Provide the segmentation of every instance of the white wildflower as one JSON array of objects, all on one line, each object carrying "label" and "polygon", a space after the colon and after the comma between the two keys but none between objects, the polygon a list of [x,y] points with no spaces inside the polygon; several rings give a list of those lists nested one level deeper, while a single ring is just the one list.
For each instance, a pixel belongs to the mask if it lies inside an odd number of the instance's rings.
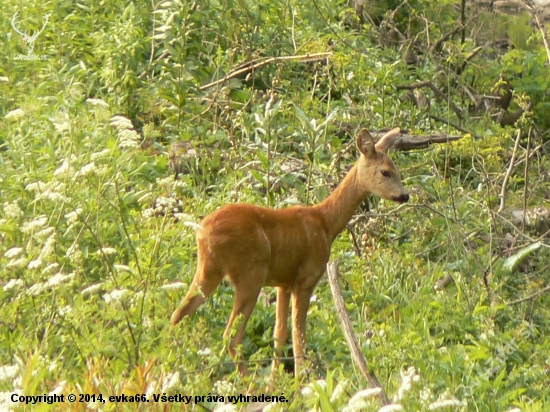
[{"label": "white wildflower", "polygon": [[179,384],[180,378],[179,372],[176,371],[165,376],[162,387],[161,392],[168,392],[173,389]]},{"label": "white wildflower", "polygon": [[105,100],[93,98],[89,98],[85,100],[87,101],[85,102],[93,106],[105,107],[109,107],[109,104],[104,101]]},{"label": "white wildflower", "polygon": [[21,232],[26,233],[31,233],[45,226],[48,220],[47,216],[42,216],[30,222],[25,222],[21,228]]},{"label": "white wildflower", "polygon": [[312,303],[317,302],[318,298],[317,295],[313,294],[310,298],[310,302]]},{"label": "white wildflower", "polygon": [[9,258],[9,259],[17,257],[21,255],[23,251],[23,248],[19,247],[13,247],[15,248],[11,248],[4,253],[4,257]]},{"label": "white wildflower", "polygon": [[19,366],[17,365],[3,365],[5,366],[0,366],[0,382],[13,380],[12,379],[19,373]]},{"label": "white wildflower", "polygon": [[69,130],[70,128],[70,123],[67,121],[63,121],[61,122],[52,122],[56,131],[60,133],[62,133]]},{"label": "white wildflower", "polygon": [[8,291],[13,289],[20,288],[24,286],[24,281],[21,279],[10,279],[3,287],[4,292],[5,291]]},{"label": "white wildflower", "polygon": [[96,283],[98,284],[91,285],[82,290],[80,293],[84,296],[90,295],[95,293],[101,290],[104,284],[102,283]]},{"label": "white wildflower", "polygon": [[55,248],[55,244],[56,234],[54,233],[48,238],[42,247],[39,257],[39,259],[44,259],[50,256],[54,252]]},{"label": "white wildflower", "polygon": [[128,149],[138,148],[141,143],[141,138],[135,130],[126,129],[119,131],[119,148],[123,149],[130,148]]},{"label": "white wildflower", "polygon": [[19,268],[24,267],[27,263],[27,259],[25,258],[18,258],[20,259],[12,260],[5,266],[8,268]]},{"label": "white wildflower", "polygon": [[183,222],[184,226],[189,227],[196,230],[204,229],[200,224],[190,221],[185,221],[187,222]]},{"label": "white wildflower", "polygon": [[9,112],[5,115],[5,119],[14,121],[18,120],[24,116],[25,114],[24,110],[20,109],[16,109]]},{"label": "white wildflower", "polygon": [[128,129],[132,129],[133,125],[131,121],[126,117],[118,115],[114,116],[110,119],[110,126],[115,127],[120,130]]},{"label": "white wildflower", "polygon": [[78,173],[79,176],[87,176],[87,175],[92,173],[96,170],[96,166],[94,162],[93,161],[89,163],[85,165],[84,165]]},{"label": "white wildflower", "polygon": [[443,408],[456,406],[457,407],[465,406],[468,404],[465,402],[463,402],[453,398],[453,399],[440,400],[435,402],[430,405],[428,409],[430,410],[434,410],[443,409]]},{"label": "white wildflower", "polygon": [[130,291],[125,289],[116,289],[104,295],[103,294],[103,298],[106,303],[111,303],[115,304],[118,303],[129,295]]},{"label": "white wildflower", "polygon": [[7,83],[9,82],[9,78],[5,76],[0,76],[0,82],[4,82]]},{"label": "white wildflower", "polygon": [[505,412],[522,412],[520,408],[515,408],[511,409]]},{"label": "white wildflower", "polygon": [[198,350],[197,353],[200,356],[210,356],[212,352],[210,348],[206,348],[204,349]]},{"label": "white wildflower", "polygon": [[47,287],[44,283],[38,282],[40,283],[36,283],[30,287],[27,291],[27,294],[30,296],[35,296],[39,295],[48,288]]},{"label": "white wildflower", "polygon": [[117,253],[116,249],[111,247],[103,247],[97,252],[98,254],[109,255],[113,255]]},{"label": "white wildflower", "polygon": [[347,386],[349,386],[349,382],[347,380],[343,382],[338,384],[331,395],[330,401],[331,403],[335,403],[341,400],[342,396],[346,393],[345,388]]},{"label": "white wildflower", "polygon": [[347,76],[347,80],[350,81],[355,77],[355,75],[353,71],[350,71]]},{"label": "white wildflower", "polygon": [[156,212],[155,211],[155,210],[151,208],[147,208],[142,211],[142,217],[145,219],[150,219],[154,217]]},{"label": "white wildflower", "polygon": [[51,235],[55,232],[55,229],[52,227],[46,227],[35,234],[35,236],[41,239],[43,239],[50,236]]},{"label": "white wildflower", "polygon": [[101,151],[93,153],[90,155],[90,160],[94,161],[98,159],[107,156],[109,153],[110,155],[110,149],[105,149]]},{"label": "white wildflower", "polygon": [[28,263],[27,268],[31,270],[40,268],[43,264],[42,260],[38,259],[34,260],[33,260]]},{"label": "white wildflower", "polygon": [[378,412],[398,412],[403,411],[403,407],[401,405],[397,404],[389,404],[391,405],[387,405],[379,409]]},{"label": "white wildflower", "polygon": [[60,265],[57,263],[51,263],[43,269],[42,274],[50,274],[58,270],[58,269]]},{"label": "white wildflower", "polygon": [[380,394],[382,390],[381,388],[372,388],[368,389],[362,390],[358,392],[349,400],[348,405],[349,406],[351,406],[356,403],[365,401],[376,396]]},{"label": "white wildflower", "polygon": [[151,399],[153,394],[157,393],[159,390],[157,381],[153,379],[154,380],[151,380],[147,387],[145,394],[148,399]]},{"label": "white wildflower", "polygon": [[64,390],[66,385],[66,381],[64,380],[60,382],[57,385],[48,395],[52,396],[53,395],[58,395],[62,394]]},{"label": "white wildflower", "polygon": [[156,186],[161,187],[169,187],[174,183],[174,179],[173,175],[170,175],[170,176],[162,178],[157,178],[156,181]]},{"label": "white wildflower", "polygon": [[161,286],[160,289],[170,291],[175,290],[179,290],[184,289],[188,286],[185,283],[177,281],[178,282],[169,283]]},{"label": "white wildflower", "polygon": [[114,267],[118,272],[122,272],[133,273],[133,270],[128,266],[127,265],[115,264]]},{"label": "white wildflower", "polygon": [[77,259],[80,255],[81,253],[75,241],[66,251],[66,256],[70,258],[71,259]]},{"label": "white wildflower", "polygon": [[59,316],[64,317],[66,316],[73,311],[73,308],[71,306],[67,305],[65,307],[59,308],[58,313]]},{"label": "white wildflower", "polygon": [[24,214],[23,212],[16,201],[11,202],[13,203],[4,202],[3,206],[5,217],[9,219],[17,219],[23,216]]},{"label": "white wildflower", "polygon": [[150,193],[146,193],[137,199],[137,201],[139,204],[143,204],[149,201],[153,194],[149,192]]},{"label": "white wildflower", "polygon": [[70,176],[74,175],[74,168],[72,168],[70,164],[69,159],[65,159],[61,165],[61,166],[56,169],[53,174],[55,176],[72,175]]},{"label": "white wildflower", "polygon": [[218,395],[222,395],[225,396],[231,395],[237,392],[237,388],[230,382],[224,380],[222,381],[216,381],[214,384],[214,389]]},{"label": "white wildflower", "polygon": [[[308,385],[302,388],[301,393],[305,398],[313,397],[315,393],[314,390],[314,385],[312,384],[308,384]],[[316,384],[322,389],[326,389],[326,381],[322,379],[316,380]]]},{"label": "white wildflower", "polygon": [[75,210],[64,215],[67,221],[67,223],[72,224],[76,223],[79,219],[79,217],[82,213],[83,209],[81,208],[80,208],[75,209]]},{"label": "white wildflower", "polygon": [[48,279],[46,283],[45,282],[46,287],[55,287],[65,283],[67,283],[74,279],[74,273],[64,274],[60,272],[58,272],[58,273]]},{"label": "white wildflower", "polygon": [[420,379],[414,377],[419,375],[417,375],[414,367],[410,367],[404,372],[400,372],[401,377],[402,381],[401,385],[393,399],[394,401],[398,401],[403,399],[406,393],[410,391],[412,387],[412,383]]}]

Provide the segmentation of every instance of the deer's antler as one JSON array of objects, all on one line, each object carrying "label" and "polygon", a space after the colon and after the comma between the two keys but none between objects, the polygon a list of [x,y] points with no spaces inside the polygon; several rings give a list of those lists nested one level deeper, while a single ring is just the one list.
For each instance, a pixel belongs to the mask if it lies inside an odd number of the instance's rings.
[{"label": "deer's antler", "polygon": [[26,33],[27,32],[22,32],[16,27],[16,23],[18,15],[18,12],[16,12],[13,16],[11,21],[13,29],[19,34],[25,38],[27,38],[28,37]]}]

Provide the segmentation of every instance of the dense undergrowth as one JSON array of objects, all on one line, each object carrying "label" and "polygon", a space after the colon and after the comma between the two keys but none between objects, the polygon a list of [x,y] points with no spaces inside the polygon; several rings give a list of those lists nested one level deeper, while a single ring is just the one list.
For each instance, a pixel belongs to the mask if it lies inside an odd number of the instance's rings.
[{"label": "dense undergrowth", "polygon": [[[501,17],[481,13],[468,27],[466,39],[449,38],[437,56],[422,52],[424,45],[453,28],[458,14],[452,2],[407,2],[392,18],[397,28],[415,40],[416,64],[406,64],[400,44],[384,47],[373,24],[357,25],[353,11],[343,2],[252,1],[168,1],[137,4],[113,0],[97,2],[6,2],[2,4],[0,77],[0,384],[2,408],[24,407],[9,403],[10,394],[139,394],[234,395],[283,394],[289,403],[269,405],[270,410],[379,410],[378,399],[365,397],[350,403],[350,398],[368,385],[353,366],[333,306],[331,292],[324,278],[317,288],[308,316],[308,374],[305,390],[287,372],[270,379],[275,310],[273,290],[266,288],[250,321],[242,350],[254,374],[243,378],[236,373],[221,336],[232,307],[233,289],[225,282],[195,314],[173,329],[168,319],[190,283],[196,260],[194,229],[202,217],[226,202],[247,202],[279,208],[297,203],[315,204],[331,191],[356,157],[351,135],[362,126],[374,130],[398,126],[414,134],[457,133],[449,124],[460,124],[468,132],[457,142],[391,154],[413,199],[407,206],[371,199],[333,246],[333,257],[339,259],[343,290],[362,351],[391,399],[408,411],[444,408],[467,411],[549,411],[549,295],[545,291],[550,280],[548,224],[510,210],[548,207],[550,195],[548,148],[549,76],[540,34],[524,24],[520,30],[511,19],[503,21],[515,47],[504,51],[491,47]],[[460,86],[468,83],[486,95],[497,90],[503,75],[515,87],[510,110],[526,109],[516,123],[502,128],[488,112],[475,112]],[[432,105],[418,108],[395,86],[436,80],[448,100],[427,93]],[[36,406],[32,410],[136,410],[136,404],[90,402]],[[205,397],[198,406],[150,402],[142,410],[213,410],[221,406]],[[175,180],[167,154],[171,142],[190,141],[180,153],[184,172]],[[49,18],[31,53],[10,23],[18,10],[18,27],[36,33]],[[250,60],[260,65],[235,77],[229,74]],[[474,58],[465,59],[479,42],[489,45]],[[327,52],[323,58],[280,58]],[[453,279],[445,288],[434,288],[439,278]],[[377,20],[389,20],[390,12],[378,11]],[[449,101],[464,109],[460,120]],[[210,87],[203,87],[228,75],[232,78]],[[500,208],[503,186],[507,201]]]}]

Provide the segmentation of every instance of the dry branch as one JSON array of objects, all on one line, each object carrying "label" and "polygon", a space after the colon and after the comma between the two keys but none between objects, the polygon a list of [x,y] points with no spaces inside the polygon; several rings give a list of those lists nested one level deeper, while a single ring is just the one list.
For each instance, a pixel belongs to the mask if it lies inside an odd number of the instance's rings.
[{"label": "dry branch", "polygon": [[459,140],[463,136],[435,135],[437,134],[427,135],[418,135],[402,134],[397,137],[393,146],[394,149],[406,151],[415,149],[426,148],[433,144],[438,143],[447,143],[452,141]]},{"label": "dry branch", "polygon": [[350,349],[352,359],[368,382],[370,386],[381,388],[380,397],[381,402],[385,405],[390,403],[381,384],[376,376],[373,372],[369,372],[367,362],[365,358],[361,352],[351,324],[342,293],[338,284],[339,273],[338,272],[338,260],[327,263],[327,272],[332,294],[335,302],[337,312],[344,334],[347,343]]},{"label": "dry branch", "polygon": [[313,62],[327,59],[332,56],[332,52],[323,52],[321,53],[314,53],[303,55],[298,55],[273,57],[258,59],[242,64],[222,78],[207,84],[200,87],[201,90],[206,90],[210,88],[224,83],[229,80],[239,76],[253,71],[272,63],[286,61],[299,60],[305,62]]},{"label": "dry branch", "polygon": [[418,88],[429,87],[434,93],[438,97],[448,102],[449,107],[456,113],[459,119],[463,120],[463,114],[462,112],[451,99],[436,86],[430,81],[423,81],[423,82],[411,84],[412,85],[397,85],[396,88],[398,90],[413,90]]}]

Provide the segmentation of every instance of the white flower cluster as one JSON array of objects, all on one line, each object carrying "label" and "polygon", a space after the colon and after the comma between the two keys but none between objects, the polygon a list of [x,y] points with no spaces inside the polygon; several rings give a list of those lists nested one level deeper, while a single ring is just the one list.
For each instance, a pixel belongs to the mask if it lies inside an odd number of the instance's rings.
[{"label": "white flower cluster", "polygon": [[3,290],[5,291],[9,291],[14,289],[18,289],[24,287],[24,281],[21,279],[11,279],[3,286]]},{"label": "white flower cluster", "polygon": [[17,202],[18,201],[13,201],[12,203],[4,202],[3,205],[4,214],[7,219],[18,219],[24,215],[23,211],[22,211]]},{"label": "white flower cluster", "polygon": [[49,278],[46,282],[41,282],[33,284],[27,291],[28,296],[37,296],[45,291],[50,289],[54,289],[63,284],[71,282],[75,277],[74,273],[66,274],[60,272]]},{"label": "white flower cluster", "polygon": [[84,296],[92,295],[93,294],[100,291],[102,288],[104,284],[103,283],[99,283],[97,284],[91,285],[82,290],[80,293]]},{"label": "white flower cluster", "polygon": [[161,390],[161,392],[168,392],[172,390],[178,385],[180,381],[180,376],[178,371],[171,373],[167,374],[164,378],[163,383]]},{"label": "white flower cluster", "polygon": [[5,115],[5,119],[8,120],[15,121],[21,119],[25,114],[24,110],[20,109],[16,109],[9,112]]},{"label": "white flower cluster", "polygon": [[62,193],[65,192],[66,185],[62,182],[51,181],[46,183],[44,182],[38,181],[28,184],[25,188],[26,190],[32,192],[36,192],[35,200],[40,200],[44,199],[49,200],[53,202],[68,202],[69,198]]},{"label": "white flower cluster", "polygon": [[85,100],[87,101],[85,102],[93,106],[109,108],[109,104],[104,101],[105,100],[93,98],[89,98]]},{"label": "white flower cluster", "polygon": [[358,392],[352,397],[351,397],[346,406],[341,410],[344,412],[352,412],[364,410],[369,408],[369,403],[371,399],[377,396],[382,392],[381,388],[370,388]]},{"label": "white flower cluster", "polygon": [[48,222],[48,218],[45,216],[41,216],[31,221],[23,223],[21,230],[22,233],[33,233],[39,229],[43,228],[46,224]]},{"label": "white flower cluster", "polygon": [[171,213],[177,213],[181,210],[182,204],[181,200],[170,197],[161,196],[157,198],[153,206],[142,211],[142,216],[147,219],[149,219],[155,216],[159,216],[165,215]]},{"label": "white flower cluster", "polygon": [[141,136],[134,130],[132,122],[127,118],[123,116],[118,115],[111,117],[110,124],[111,126],[117,128],[118,132],[119,140],[119,148],[124,149],[133,149],[138,148],[141,144]]},{"label": "white flower cluster", "polygon": [[72,167],[70,159],[66,158],[63,162],[60,167],[59,167],[54,171],[53,175],[56,176],[74,176],[75,172],[74,168]]},{"label": "white flower cluster", "polygon": [[116,289],[112,291],[103,295],[103,298],[106,303],[115,305],[120,303],[123,299],[127,298],[130,293],[130,291],[126,289]]},{"label": "white flower cluster", "polygon": [[162,290],[171,291],[185,289],[187,288],[187,285],[185,283],[177,281],[178,282],[169,283],[164,285],[159,288]]}]

